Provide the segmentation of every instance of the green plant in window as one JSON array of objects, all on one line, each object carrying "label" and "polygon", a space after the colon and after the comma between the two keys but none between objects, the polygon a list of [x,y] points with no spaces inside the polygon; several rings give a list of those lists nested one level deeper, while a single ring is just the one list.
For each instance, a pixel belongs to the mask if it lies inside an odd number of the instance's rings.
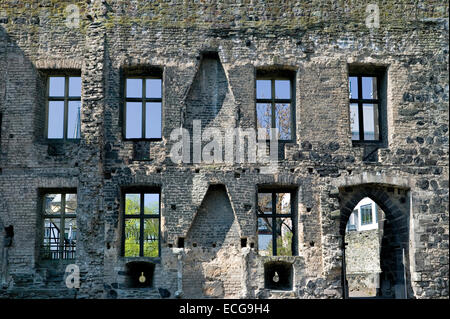
[{"label": "green plant in window", "polygon": [[[291,229],[289,225],[286,224],[286,222],[283,222],[282,225],[287,228],[288,231],[283,232],[282,234],[278,233],[277,240],[277,256],[292,256],[292,246],[293,234]],[[271,254],[273,250],[273,245],[271,241],[267,249]],[[281,230],[281,225],[280,226],[279,230],[280,228]],[[281,218],[280,221],[281,223]]]},{"label": "green plant in window", "polygon": [[127,219],[125,222],[125,256],[130,257],[140,256],[139,255],[139,251],[140,247],[139,243],[140,233],[140,229],[139,220],[137,219]]},{"label": "green plant in window", "polygon": [[277,255],[280,256],[292,256],[292,239],[293,237],[292,232],[289,232],[285,234],[284,238],[280,237],[277,238]]},{"label": "green plant in window", "polygon": [[[143,256],[148,257],[159,257],[159,218],[145,218],[144,221]],[[140,256],[140,232],[141,218],[125,218],[125,257],[136,257]],[[127,196],[126,203],[126,215],[140,215],[140,203],[139,196]],[[159,204],[152,204],[144,207],[145,214],[154,215],[159,215]]]},{"label": "green plant in window", "polygon": [[159,203],[158,203],[153,202],[148,205],[144,206],[144,214],[150,214],[155,215],[153,214],[158,214],[159,207]]},{"label": "green plant in window", "polygon": [[126,208],[126,214],[128,214],[139,215],[140,207],[139,195],[135,194],[129,194],[131,195],[127,195],[126,201],[126,205],[125,210]]},{"label": "green plant in window", "polygon": [[159,220],[154,218],[150,219],[146,219],[144,223],[144,256],[149,257],[158,257],[159,253],[158,239],[159,237]]}]

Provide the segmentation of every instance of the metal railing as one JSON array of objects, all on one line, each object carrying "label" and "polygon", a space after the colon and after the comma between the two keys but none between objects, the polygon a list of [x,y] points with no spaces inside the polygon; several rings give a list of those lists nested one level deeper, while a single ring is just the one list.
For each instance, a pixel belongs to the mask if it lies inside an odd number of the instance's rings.
[{"label": "metal railing", "polygon": [[49,243],[41,246],[41,258],[47,260],[70,259],[75,259],[76,255],[76,244],[74,243],[64,243],[64,245],[60,245],[59,243]]}]

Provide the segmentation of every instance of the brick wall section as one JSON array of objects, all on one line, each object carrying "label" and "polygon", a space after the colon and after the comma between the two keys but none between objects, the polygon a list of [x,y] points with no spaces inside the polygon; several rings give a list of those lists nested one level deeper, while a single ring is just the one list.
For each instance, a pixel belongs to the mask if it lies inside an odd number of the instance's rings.
[{"label": "brick wall section", "polygon": [[[410,242],[407,250],[409,298],[448,298],[448,21],[448,3],[444,1],[380,1],[380,29],[366,28],[366,4],[314,1],[306,2],[228,1],[224,2],[164,1],[110,1],[77,2],[81,16],[80,28],[67,28],[65,8],[73,1],[0,0],[0,111],[3,115],[0,145],[0,218],[3,225],[13,224],[16,234],[9,255],[5,287],[0,295],[22,297],[35,286],[34,297],[39,296],[39,279],[45,268],[39,259],[40,217],[38,189],[49,188],[78,188],[78,222],[80,232],[77,261],[82,271],[81,297],[159,297],[158,288],[167,289],[173,298],[177,289],[177,256],[174,249],[178,237],[186,237],[210,184],[221,184],[225,186],[241,235],[248,238],[248,245],[257,241],[255,212],[257,185],[292,186],[297,190],[297,218],[299,257],[260,258],[250,247],[230,251],[238,278],[245,278],[239,291],[232,277],[222,287],[232,296],[294,298],[340,298],[342,294],[342,229],[356,199],[370,193],[385,212],[391,211],[391,234],[399,243]],[[256,69],[269,67],[296,71],[296,141],[286,147],[286,159],[279,162],[279,174],[261,176],[255,164],[173,164],[168,156],[171,148],[170,133],[184,123],[194,102],[191,93],[201,86],[196,82],[202,67],[202,52],[217,52],[223,72],[216,88],[227,92],[222,109],[212,120],[222,127],[238,122],[241,127],[255,127],[254,88]],[[154,287],[147,292],[123,288],[126,260],[121,254],[121,191],[124,187],[145,185],[161,187],[161,257],[156,261]],[[356,63],[386,66],[388,145],[377,150],[378,162],[369,163],[362,161],[363,147],[352,147],[349,127],[347,65]],[[163,141],[149,143],[150,161],[140,161],[133,157],[134,142],[123,140],[123,73],[128,68],[144,68],[150,66],[163,68]],[[80,70],[83,78],[82,139],[77,143],[63,144],[61,155],[51,155],[43,130],[45,104],[43,80],[48,69]],[[294,268],[293,291],[277,292],[264,289],[264,262],[278,259],[292,263]],[[393,260],[398,252],[390,249],[386,259]],[[221,288],[211,284],[207,290],[215,294]],[[203,257],[200,252],[191,252],[191,257]],[[52,297],[51,290],[40,295]]]}]

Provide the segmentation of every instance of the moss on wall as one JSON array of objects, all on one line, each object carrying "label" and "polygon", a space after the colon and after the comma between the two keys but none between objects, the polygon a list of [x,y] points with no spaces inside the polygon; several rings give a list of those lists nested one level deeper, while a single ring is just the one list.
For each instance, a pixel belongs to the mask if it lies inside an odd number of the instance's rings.
[{"label": "moss on wall", "polygon": [[[275,0],[271,1],[253,0],[227,0],[223,1],[207,0],[196,1],[178,0],[156,0],[150,1],[108,0],[105,5],[100,1],[96,0],[89,4],[85,1],[29,0],[0,0],[0,15],[9,18],[5,25],[7,29],[14,28],[18,25],[28,24],[33,28],[40,27],[63,26],[72,13],[66,9],[68,5],[75,4],[80,8],[81,26],[80,31],[84,33],[86,25],[90,22],[89,15],[94,19],[104,19],[106,26],[110,28],[121,26],[128,26],[139,25],[145,27],[188,28],[232,28],[285,29],[290,30],[318,27],[326,31],[333,31],[337,25],[341,28],[368,30],[364,23],[368,15],[366,11],[368,3],[363,1],[327,1],[323,0],[305,1],[287,1]],[[401,28],[424,19],[437,18],[447,18],[448,2],[444,0],[415,1],[411,0],[386,0],[373,2],[379,6],[380,29]],[[35,22],[38,17],[46,17],[45,25]]]}]

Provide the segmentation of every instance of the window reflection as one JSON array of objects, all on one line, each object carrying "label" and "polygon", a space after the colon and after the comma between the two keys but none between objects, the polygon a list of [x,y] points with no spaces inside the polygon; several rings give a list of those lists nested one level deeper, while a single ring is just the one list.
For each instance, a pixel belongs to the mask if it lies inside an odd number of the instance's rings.
[{"label": "window reflection", "polygon": [[127,78],[126,80],[125,125],[125,139],[161,139],[162,135],[162,79],[158,78]]},{"label": "window reflection", "polygon": [[81,77],[57,76],[50,76],[48,83],[49,85],[48,92],[47,127],[46,137],[49,139],[79,139],[81,135]]},{"label": "window reflection", "polygon": [[292,81],[287,79],[279,79],[274,78],[270,79],[258,79],[256,82],[256,103],[257,127],[264,129],[266,138],[267,139],[271,138],[270,134],[271,128],[278,129],[278,134],[277,138],[282,141],[288,141],[292,139],[293,115],[292,110],[293,106],[291,101],[292,99],[292,94],[291,90],[292,86]]},{"label": "window reflection", "polygon": [[74,259],[76,251],[77,229],[76,215],[77,205],[77,195],[74,193],[57,193],[55,194],[48,194],[44,195],[44,218],[43,222],[44,226],[44,234],[41,249],[41,259],[48,259],[52,260],[59,259]]}]

